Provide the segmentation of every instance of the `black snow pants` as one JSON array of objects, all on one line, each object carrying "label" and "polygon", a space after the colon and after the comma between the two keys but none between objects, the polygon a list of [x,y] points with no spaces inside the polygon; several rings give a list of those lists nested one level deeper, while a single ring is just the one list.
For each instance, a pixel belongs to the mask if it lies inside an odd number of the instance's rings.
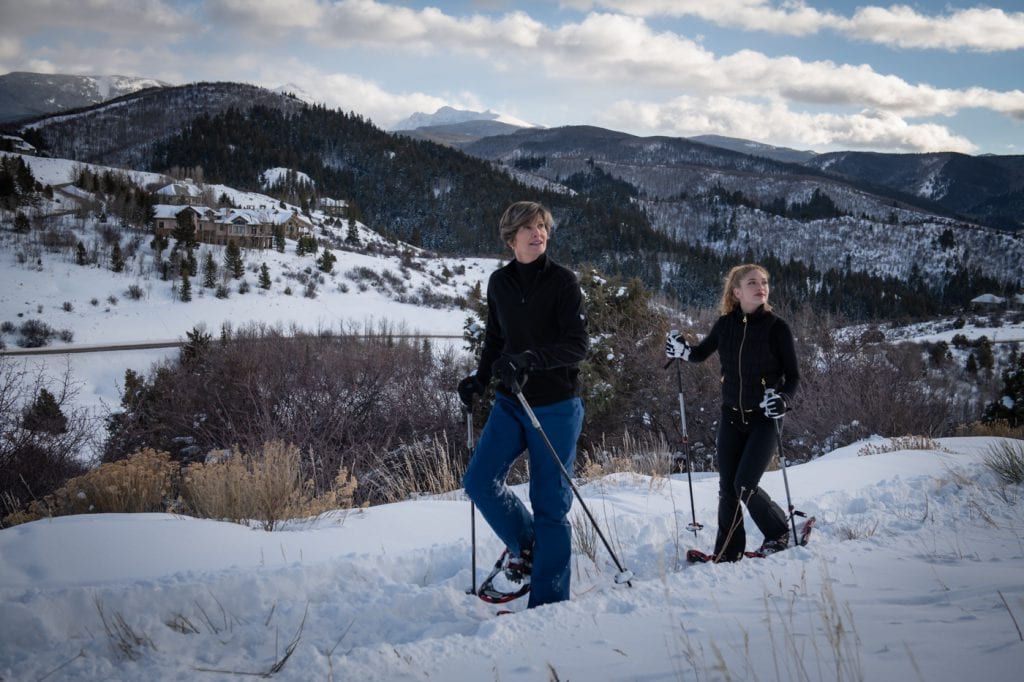
[{"label": "black snow pants", "polygon": [[715,545],[715,553],[723,561],[734,561],[741,558],[746,546],[743,512],[740,502],[745,505],[753,521],[766,540],[777,539],[788,534],[788,515],[758,485],[776,447],[776,434],[774,421],[757,412],[741,413],[734,408],[723,406],[717,441],[717,462],[720,478],[718,517],[718,530]]}]

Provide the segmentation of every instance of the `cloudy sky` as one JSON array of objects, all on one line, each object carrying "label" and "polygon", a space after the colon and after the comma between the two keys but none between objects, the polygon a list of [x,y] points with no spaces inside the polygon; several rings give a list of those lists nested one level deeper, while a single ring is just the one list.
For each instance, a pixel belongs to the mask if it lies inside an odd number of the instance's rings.
[{"label": "cloudy sky", "polygon": [[432,112],[441,106],[501,112],[543,126],[591,124],[641,135],[687,136],[711,133],[812,150],[858,149],[904,152],[951,150],[968,153],[1024,154],[1024,9],[1020,0],[985,2],[923,0],[899,5],[841,0],[539,0],[434,0],[0,0],[0,73],[17,71],[154,77],[174,84],[203,80],[238,80],[273,88],[287,84],[334,108],[358,112],[385,128],[417,111]]}]

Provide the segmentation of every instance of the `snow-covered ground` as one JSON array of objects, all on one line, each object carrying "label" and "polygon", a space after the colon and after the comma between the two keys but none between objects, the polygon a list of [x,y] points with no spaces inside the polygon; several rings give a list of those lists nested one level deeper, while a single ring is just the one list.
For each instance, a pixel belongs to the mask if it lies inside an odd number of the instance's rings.
[{"label": "snow-covered ground", "polygon": [[[253,674],[291,680],[956,680],[982,675],[985,680],[1018,680],[1024,663],[1024,507],[1021,487],[1004,487],[981,462],[993,439],[943,439],[939,450],[860,455],[862,443],[788,470],[795,504],[820,521],[810,546],[735,565],[686,566],[682,557],[690,545],[710,550],[715,530],[716,474],[694,475],[695,515],[706,527],[695,536],[689,532],[689,492],[685,475],[663,480],[621,473],[582,485],[582,494],[635,580],[632,587],[613,585],[614,567],[599,546],[596,564],[576,550],[572,601],[503,617],[471,595],[469,504],[459,493],[293,521],[273,534],[228,523],[159,514],[74,516],[45,520],[0,530],[0,680],[186,680]],[[304,297],[299,274],[317,274],[312,258],[299,262],[291,242],[286,253],[247,251],[249,292],[219,299],[193,279],[193,301],[181,303],[170,283],[148,274],[153,258],[144,245],[125,273],[75,265],[70,255],[41,252],[41,262],[18,260],[15,249],[0,249],[0,322],[37,319],[73,333],[73,341],[52,343],[59,349],[110,343],[177,340],[199,325],[216,335],[223,326],[253,323],[335,330],[386,323],[400,331],[459,337],[466,311],[404,303],[393,282],[402,281],[406,294],[461,295],[495,269],[497,260],[415,260],[421,268],[403,268],[401,258],[335,251],[338,261],[311,298]],[[162,349],[6,357],[57,377],[66,367],[81,388],[76,404],[99,410],[117,404],[125,368],[141,371],[177,350]],[[481,520],[478,524],[478,579],[502,548]],[[67,182],[68,167],[41,158],[32,169],[43,183]],[[393,275],[390,283],[360,287],[359,268]],[[776,499],[785,500],[781,472],[769,472],[763,483]],[[252,269],[266,261],[274,284],[263,292]],[[997,340],[1021,331],[1019,325],[999,328]],[[144,293],[137,301],[125,294],[133,284]],[[577,502],[575,525],[588,527]]]},{"label": "snow-covered ground", "polygon": [[[31,318],[72,335],[70,343],[56,339],[43,350],[73,350],[104,344],[184,341],[186,333],[199,326],[216,337],[225,325],[236,329],[252,323],[306,331],[376,331],[384,324],[397,333],[449,337],[435,342],[464,348],[461,337],[468,312],[450,303],[479,283],[482,287],[500,261],[486,258],[453,259],[425,257],[410,247],[411,257],[383,254],[397,249],[378,234],[358,224],[361,244],[375,244],[375,252],[332,250],[337,259],[332,274],[320,273],[313,256],[296,257],[294,241],[288,240],[284,254],[273,250],[243,250],[249,292],[237,293],[241,280],[228,280],[230,296],[223,300],[201,286],[202,275],[192,277],[192,301],[182,302],[173,281],[160,280],[147,233],[126,231],[122,236],[123,244],[134,238],[142,241],[136,256],[130,259],[124,272],[114,274],[106,261],[90,266],[77,265],[70,250],[55,253],[41,248],[36,257],[25,257],[27,240],[7,234],[0,246],[0,322],[16,328]],[[18,356],[7,359],[32,373],[40,370],[56,378],[68,369],[79,390],[75,404],[98,413],[118,404],[125,369],[146,372],[154,363],[177,354],[175,348],[79,354]],[[24,156],[38,181],[55,186],[69,181],[81,164],[61,159]],[[238,205],[276,205],[277,201],[267,196],[212,184],[207,189],[218,197],[225,193]],[[83,228],[82,222],[68,215],[63,222],[88,247],[98,240],[94,223]],[[208,251],[223,271],[224,247],[201,244],[196,254],[200,268]],[[140,185],[169,181],[159,174],[127,171]],[[268,291],[258,287],[259,266],[266,263],[273,283]],[[17,331],[0,334],[7,351],[19,351]],[[307,297],[305,282],[319,277],[314,297]],[[421,304],[429,297],[449,302],[438,307]],[[347,226],[329,228],[343,238],[347,233]],[[497,243],[497,226],[481,226],[494,232]],[[132,298],[128,291],[133,288],[142,297]],[[90,166],[93,171],[102,173],[106,167]]]},{"label": "snow-covered ground", "polygon": [[[787,470],[794,503],[820,521],[809,546],[734,565],[685,565],[681,557],[690,545],[708,549],[713,541],[717,476],[705,473],[693,477],[697,517],[706,527],[693,537],[686,475],[662,479],[619,473],[581,486],[582,495],[635,579],[632,587],[613,585],[616,569],[602,548],[596,564],[575,550],[572,601],[528,611],[517,601],[508,616],[465,592],[471,583],[470,506],[458,493],[294,521],[271,533],[234,524],[162,514],[74,516],[38,521],[0,531],[0,680],[189,680],[261,674],[287,680],[785,680],[841,680],[1016,681],[1024,665],[1024,490],[999,483],[982,461],[993,439],[952,437],[935,450],[907,450],[860,456],[862,443]],[[501,550],[493,534],[477,520],[478,580]],[[781,471],[767,473],[762,483],[776,499],[785,500]],[[576,502],[574,524],[587,525]]]}]

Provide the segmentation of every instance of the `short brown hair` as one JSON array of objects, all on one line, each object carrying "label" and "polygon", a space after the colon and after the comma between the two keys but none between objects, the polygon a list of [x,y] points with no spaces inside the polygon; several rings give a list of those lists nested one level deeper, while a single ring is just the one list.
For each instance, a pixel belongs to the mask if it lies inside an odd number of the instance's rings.
[{"label": "short brown hair", "polygon": [[539,215],[543,216],[546,229],[550,232],[553,221],[552,215],[546,207],[539,203],[531,201],[519,201],[510,205],[505,211],[499,223],[499,234],[503,245],[507,246],[521,227],[530,223]]}]

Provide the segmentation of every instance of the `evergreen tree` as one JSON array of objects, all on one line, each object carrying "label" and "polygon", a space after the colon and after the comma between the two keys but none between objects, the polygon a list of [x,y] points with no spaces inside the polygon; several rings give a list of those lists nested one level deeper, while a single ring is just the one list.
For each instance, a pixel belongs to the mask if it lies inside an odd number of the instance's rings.
[{"label": "evergreen tree", "polygon": [[179,247],[192,248],[197,244],[194,214],[192,210],[181,210],[176,217],[176,226],[172,235],[176,240]]},{"label": "evergreen tree", "polygon": [[19,211],[16,215],[14,221],[14,232],[22,234],[26,234],[30,232],[31,228],[31,224],[27,215],[23,212]]},{"label": "evergreen tree", "polygon": [[208,350],[212,341],[212,335],[208,334],[198,327],[194,327],[191,331],[186,332],[186,342],[182,347],[180,356],[182,364],[190,364],[203,357]]},{"label": "evergreen tree", "polygon": [[218,267],[215,261],[211,251],[206,251],[203,267],[203,288],[213,288],[216,284],[216,280]]},{"label": "evergreen tree", "polygon": [[76,265],[84,266],[88,264],[88,254],[86,248],[82,242],[78,241],[76,248]]},{"label": "evergreen tree", "polygon": [[325,248],[321,256],[317,261],[317,266],[320,271],[327,273],[332,273],[334,265],[337,259],[329,249]]},{"label": "evergreen tree", "polygon": [[275,248],[279,253],[284,253],[286,244],[285,239],[285,229],[283,225],[276,225],[273,230],[274,242]]},{"label": "evergreen tree", "polygon": [[189,275],[194,276],[198,273],[198,263],[193,249],[190,246],[187,251],[183,266],[187,268]]},{"label": "evergreen tree", "polygon": [[244,274],[244,261],[242,257],[240,248],[234,240],[230,240],[225,251],[225,256],[224,263],[226,268],[231,274],[234,279],[240,279]]},{"label": "evergreen tree", "polygon": [[318,250],[318,246],[315,238],[311,235],[303,235],[298,238],[296,245],[296,255],[316,254]]},{"label": "evergreen tree", "polygon": [[56,399],[52,393],[45,388],[41,388],[31,406],[27,407],[23,414],[22,425],[26,430],[34,432],[43,432],[53,434],[61,434],[67,432],[67,418],[62,412]]},{"label": "evergreen tree", "polygon": [[269,290],[271,286],[271,279],[269,269],[265,262],[261,264],[259,279],[259,286],[265,290]]},{"label": "evergreen tree", "polygon": [[348,224],[345,241],[349,244],[356,246],[360,244],[358,228],[354,219],[350,217],[348,220]]},{"label": "evergreen tree", "polygon": [[192,299],[192,293],[189,273],[187,269],[183,269],[181,276],[181,283],[179,291],[179,297],[182,302],[190,302]]},{"label": "evergreen tree", "polygon": [[162,253],[168,246],[168,240],[166,236],[154,231],[154,236],[150,243],[151,248],[156,252],[157,260],[161,257]]},{"label": "evergreen tree", "polygon": [[1000,421],[1005,420],[1013,428],[1024,424],[1024,353],[1014,350],[1011,354],[1007,368],[1002,373],[1003,386],[998,399],[986,406],[983,417],[984,422]]},{"label": "evergreen tree", "polygon": [[112,271],[119,273],[123,271],[125,266],[125,261],[119,244],[114,244],[111,254],[111,262],[110,267]]}]

